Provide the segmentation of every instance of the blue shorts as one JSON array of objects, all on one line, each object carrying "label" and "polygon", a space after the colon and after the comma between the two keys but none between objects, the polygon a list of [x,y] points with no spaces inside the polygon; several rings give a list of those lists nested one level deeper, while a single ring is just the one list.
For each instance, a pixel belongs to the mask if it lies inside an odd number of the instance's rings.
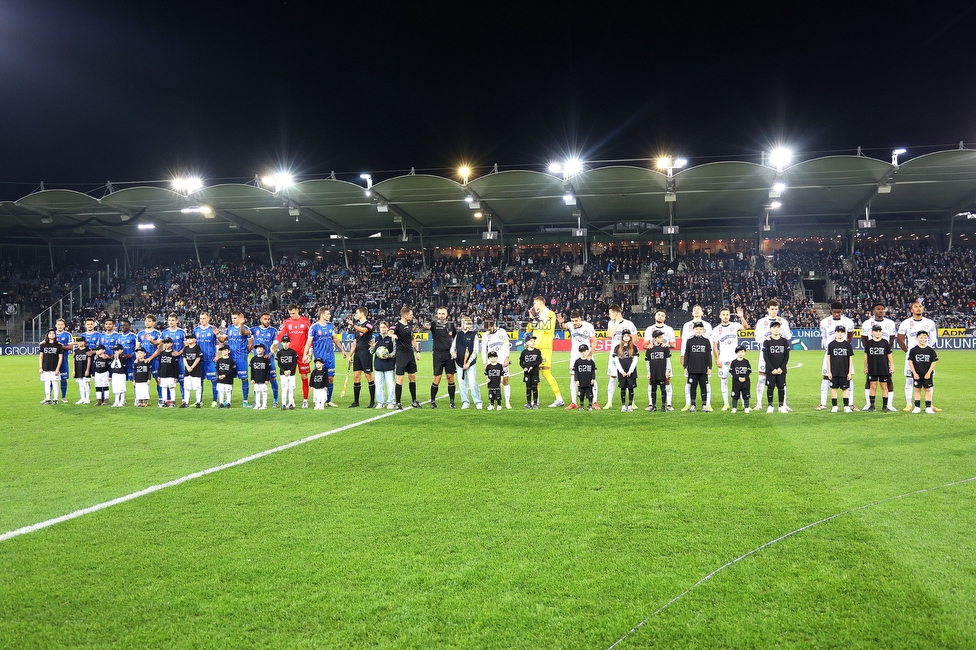
[{"label": "blue shorts", "polygon": [[134,381],[134,358],[132,358],[127,361],[127,365],[126,376],[128,381]]},{"label": "blue shorts", "polygon": [[64,356],[61,364],[59,370],[59,376],[61,381],[66,381],[69,379],[68,366],[68,357]]},{"label": "blue shorts", "polygon": [[237,377],[239,380],[246,381],[249,379],[249,370],[248,359],[245,353],[242,357],[231,355],[231,358],[237,366]]},{"label": "blue shorts", "polygon": [[158,381],[158,376],[159,358],[157,357],[150,361],[150,365],[152,377]]},{"label": "blue shorts", "polygon": [[216,382],[217,379],[216,374],[216,369],[215,360],[203,358],[201,361],[203,377],[206,381]]}]

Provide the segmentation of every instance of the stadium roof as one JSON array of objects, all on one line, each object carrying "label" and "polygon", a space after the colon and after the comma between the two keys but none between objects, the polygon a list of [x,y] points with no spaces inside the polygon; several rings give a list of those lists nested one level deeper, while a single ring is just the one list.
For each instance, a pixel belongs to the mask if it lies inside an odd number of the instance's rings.
[{"label": "stadium roof", "polygon": [[[144,186],[113,191],[100,198],[66,189],[39,190],[16,201],[0,202],[0,233],[5,244],[85,246],[117,241],[132,246],[238,245],[243,244],[304,246],[344,237],[353,249],[398,241],[401,235],[413,236],[415,243],[445,245],[478,240],[490,224],[506,245],[520,241],[573,241],[575,227],[587,228],[591,238],[663,239],[661,229],[673,220],[682,238],[757,237],[767,219],[777,237],[847,233],[869,210],[881,233],[902,229],[936,232],[976,203],[976,150],[956,149],[923,155],[899,164],[862,156],[828,156],[805,161],[781,170],[748,162],[713,162],[674,172],[673,178],[658,170],[631,166],[609,166],[587,169],[565,180],[561,175],[524,170],[494,172],[462,184],[448,178],[422,174],[401,176],[378,182],[367,192],[362,185],[335,179],[307,180],[276,192],[251,184],[225,184],[202,188],[187,195],[167,188]],[[785,185],[777,198],[776,184]]]}]

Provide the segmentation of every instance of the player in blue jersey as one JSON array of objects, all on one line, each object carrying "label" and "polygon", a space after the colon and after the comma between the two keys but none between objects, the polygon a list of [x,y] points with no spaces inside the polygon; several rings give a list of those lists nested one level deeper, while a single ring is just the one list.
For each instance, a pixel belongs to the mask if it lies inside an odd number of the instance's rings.
[{"label": "player in blue jersey", "polygon": [[264,345],[265,356],[269,361],[269,379],[273,394],[273,408],[277,408],[278,404],[278,386],[274,352],[277,345],[277,340],[278,330],[271,325],[271,317],[269,313],[265,312],[259,316],[259,325],[251,328],[254,350],[260,344]]},{"label": "player in blue jersey", "polygon": [[199,314],[199,325],[193,329],[198,344],[202,352],[201,365],[203,378],[211,383],[212,391],[212,407],[216,407],[218,394],[217,386],[216,361],[218,350],[218,337],[217,330],[210,324],[210,314],[205,311]]},{"label": "player in blue jersey", "polygon": [[158,400],[162,400],[162,392],[158,377],[158,356],[161,345],[161,335],[158,329],[156,329],[156,317],[149,313],[145,318],[145,329],[137,335],[137,343],[145,352],[145,359],[150,365],[151,374],[156,383]]},{"label": "player in blue jersey", "polygon": [[120,322],[119,342],[123,347],[122,357],[126,364],[126,374],[128,382],[134,380],[133,371],[134,373],[135,350],[137,343],[137,334],[131,330],[131,321],[123,318]]},{"label": "player in blue jersey", "polygon": [[120,335],[115,326],[115,322],[113,318],[106,318],[103,322],[103,330],[100,341],[100,344],[105,345],[107,354],[111,355],[116,345],[120,343]]},{"label": "player in blue jersey", "polygon": [[86,342],[86,347],[89,351],[89,356],[93,356],[97,347],[101,342],[101,333],[95,329],[95,322],[93,318],[89,317],[84,320],[85,330],[81,335]]},{"label": "player in blue jersey", "polygon": [[182,351],[185,346],[186,335],[184,330],[178,326],[178,316],[174,313],[170,313],[167,318],[168,322],[168,328],[162,331],[162,337],[172,339],[173,343],[172,350],[175,356],[181,399],[185,400],[186,395],[184,391],[184,370],[181,356]]},{"label": "player in blue jersey", "polygon": [[56,322],[55,335],[56,341],[64,348],[61,364],[58,370],[60,380],[61,396],[62,403],[66,403],[66,397],[68,382],[68,366],[69,352],[74,348],[74,341],[72,335],[66,329],[66,324],[63,318],[59,318]]},{"label": "player in blue jersey", "polygon": [[309,359],[322,359],[328,376],[327,395],[327,406],[334,407],[338,406],[331,400],[334,388],[335,366],[335,350],[337,346],[342,352],[343,358],[348,358],[347,352],[341,347],[341,336],[337,333],[334,325],[330,321],[332,312],[327,308],[323,307],[318,310],[319,320],[309,328],[309,335],[302,358]]},{"label": "player in blue jersey", "polygon": [[243,396],[243,408],[249,408],[249,388],[248,373],[249,363],[248,356],[253,344],[250,331],[245,324],[243,313],[235,310],[232,314],[232,325],[227,327],[219,338],[220,342],[228,344],[230,351],[230,357],[237,369],[237,376],[241,381]]}]

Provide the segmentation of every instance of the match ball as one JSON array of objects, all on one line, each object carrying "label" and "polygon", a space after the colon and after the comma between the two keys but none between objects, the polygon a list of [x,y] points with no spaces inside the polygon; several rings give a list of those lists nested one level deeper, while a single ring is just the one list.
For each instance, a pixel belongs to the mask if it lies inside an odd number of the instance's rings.
[{"label": "match ball", "polygon": [[384,346],[380,346],[376,348],[375,354],[378,358],[383,359],[387,359],[390,357],[390,353],[388,349]]}]

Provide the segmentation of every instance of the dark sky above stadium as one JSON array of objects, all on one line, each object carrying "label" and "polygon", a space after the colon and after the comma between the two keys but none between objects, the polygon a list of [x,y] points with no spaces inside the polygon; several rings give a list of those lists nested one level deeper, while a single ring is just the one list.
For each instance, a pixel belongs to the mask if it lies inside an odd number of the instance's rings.
[{"label": "dark sky above stadium", "polygon": [[503,3],[308,3],[280,0],[225,2],[55,2],[51,0],[0,0],[0,199],[19,198],[39,184],[90,189],[106,181],[149,181],[191,171],[208,179],[244,179],[283,165],[302,178],[336,171],[341,178],[358,179],[358,172],[372,172],[377,180],[414,167],[448,176],[460,161],[469,161],[480,175],[492,165],[542,169],[548,161],[577,153],[585,160],[638,159],[672,151],[696,163],[725,158],[758,159],[758,152],[782,141],[800,152],[853,152],[860,144],[869,155],[887,159],[893,147],[909,147],[908,159],[928,146],[976,142],[976,50],[971,43],[976,4],[964,3]]}]

